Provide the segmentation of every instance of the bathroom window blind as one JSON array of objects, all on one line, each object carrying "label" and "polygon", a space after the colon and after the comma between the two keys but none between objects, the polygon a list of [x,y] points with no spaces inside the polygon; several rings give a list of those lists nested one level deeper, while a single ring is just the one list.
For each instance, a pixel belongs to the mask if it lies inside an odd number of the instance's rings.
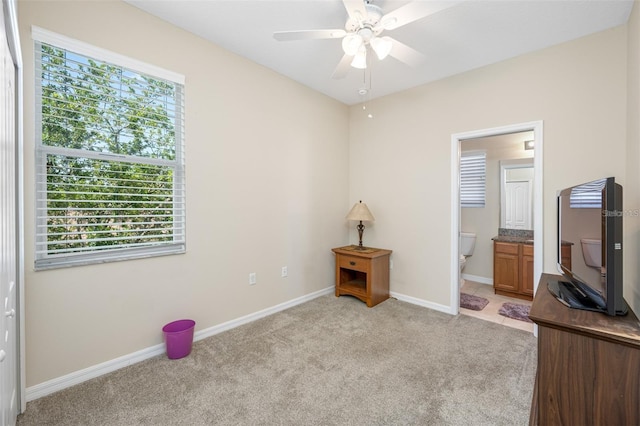
[{"label": "bathroom window blind", "polygon": [[[175,78],[168,72],[159,78],[154,67],[141,66],[134,60],[122,60],[118,55],[105,53],[99,49],[43,31],[34,31],[36,66],[36,269],[42,269],[178,253],[185,252],[185,182],[183,137],[184,119],[183,78]],[[105,56],[111,60],[98,59]]]},{"label": "bathroom window blind", "polygon": [[602,192],[606,184],[606,179],[601,179],[599,180],[580,185],[576,187],[572,188],[570,195],[570,208],[602,208]]},{"label": "bathroom window blind", "polygon": [[485,206],[486,183],[486,153],[482,152],[475,152],[473,153],[462,153],[460,160],[460,203],[463,208],[475,207],[476,208]]}]

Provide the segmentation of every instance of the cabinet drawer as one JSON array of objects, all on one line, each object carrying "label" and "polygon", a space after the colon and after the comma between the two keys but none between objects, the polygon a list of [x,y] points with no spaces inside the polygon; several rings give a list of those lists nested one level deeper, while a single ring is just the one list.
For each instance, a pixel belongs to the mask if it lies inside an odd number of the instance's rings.
[{"label": "cabinet drawer", "polygon": [[533,256],[534,254],[534,252],[533,245],[529,244],[524,244],[522,245],[523,251],[523,253],[522,251],[523,256]]},{"label": "cabinet drawer", "polygon": [[499,242],[495,242],[495,252],[503,253],[508,254],[512,254],[517,255],[518,253],[518,244],[510,243]]},{"label": "cabinet drawer", "polygon": [[340,255],[339,258],[339,267],[341,268],[358,271],[364,272],[368,272],[369,260],[361,258],[348,256],[344,256]]}]

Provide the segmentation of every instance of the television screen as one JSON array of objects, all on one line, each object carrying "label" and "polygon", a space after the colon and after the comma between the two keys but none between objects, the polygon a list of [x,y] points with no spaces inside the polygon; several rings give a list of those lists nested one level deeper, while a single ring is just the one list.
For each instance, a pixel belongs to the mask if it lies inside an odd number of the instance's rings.
[{"label": "television screen", "polygon": [[602,312],[611,315],[624,315],[627,310],[622,294],[622,189],[613,178],[606,178],[577,185],[558,192],[558,267],[564,279],[549,286],[549,290],[563,303],[573,308]]}]

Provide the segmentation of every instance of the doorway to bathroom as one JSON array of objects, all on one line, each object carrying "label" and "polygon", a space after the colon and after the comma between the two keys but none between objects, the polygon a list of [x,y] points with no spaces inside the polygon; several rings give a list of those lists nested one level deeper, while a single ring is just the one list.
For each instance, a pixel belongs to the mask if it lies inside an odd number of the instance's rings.
[{"label": "doorway to bathroom", "polygon": [[[528,232],[531,236],[526,239],[534,240],[532,246],[534,290],[541,274],[543,254],[542,245],[542,121],[537,121],[456,134],[452,135],[452,186],[451,265],[451,288],[452,314],[460,313],[461,284],[467,283],[474,288],[467,290],[475,294],[493,295],[493,238],[500,232]],[[461,207],[461,200],[467,197],[466,192],[462,192],[460,158],[468,153],[483,154],[485,159],[484,172],[485,176],[483,200],[474,207]],[[476,235],[474,251],[462,261],[461,233]],[[495,317],[494,322],[502,322],[505,317]],[[491,308],[483,315],[492,315]]]}]

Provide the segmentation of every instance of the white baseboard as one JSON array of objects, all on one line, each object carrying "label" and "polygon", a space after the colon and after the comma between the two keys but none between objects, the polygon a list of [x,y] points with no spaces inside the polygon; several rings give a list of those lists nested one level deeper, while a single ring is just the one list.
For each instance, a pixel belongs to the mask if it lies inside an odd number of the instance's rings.
[{"label": "white baseboard", "polygon": [[449,314],[452,314],[451,307],[431,302],[421,299],[394,292],[390,292],[390,295],[398,300],[424,307]]},{"label": "white baseboard", "polygon": [[194,341],[197,341],[245,324],[270,315],[289,308],[306,302],[321,296],[335,292],[335,286],[332,286],[309,294],[251,314],[196,332],[194,335]]},{"label": "white baseboard", "polygon": [[473,275],[467,274],[461,274],[461,278],[471,281],[489,285],[493,285],[493,278],[490,278]]},{"label": "white baseboard", "polygon": [[[84,369],[26,388],[26,401],[29,402],[72,386],[134,364],[164,353],[166,348],[163,343],[102,363]],[[333,292],[336,288],[332,286],[274,306],[215,326],[202,330],[197,331],[194,335],[194,342],[245,324],[322,296]]]},{"label": "white baseboard", "polygon": [[165,351],[164,344],[159,344],[109,361],[80,370],[74,372],[57,378],[26,388],[26,398],[27,402],[32,401],[58,391],[100,376],[161,354]]}]

